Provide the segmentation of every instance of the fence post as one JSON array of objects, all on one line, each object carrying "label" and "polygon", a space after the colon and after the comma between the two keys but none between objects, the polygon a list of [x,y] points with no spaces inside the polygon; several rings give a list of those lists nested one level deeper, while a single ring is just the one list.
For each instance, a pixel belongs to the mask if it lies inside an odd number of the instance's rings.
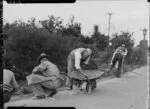
[{"label": "fence post", "polygon": [[141,60],[142,65],[143,64],[147,64],[147,56],[148,52],[147,54],[148,50],[147,40],[141,40],[140,42],[140,46]]}]

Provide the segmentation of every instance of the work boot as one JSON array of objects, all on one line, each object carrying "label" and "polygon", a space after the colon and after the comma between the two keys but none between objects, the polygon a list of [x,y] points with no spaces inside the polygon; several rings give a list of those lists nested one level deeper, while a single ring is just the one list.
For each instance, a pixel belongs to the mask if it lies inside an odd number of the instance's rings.
[{"label": "work boot", "polygon": [[72,90],[74,88],[72,87],[74,86],[70,85],[68,90]]},{"label": "work boot", "polygon": [[72,86],[66,85],[64,86],[68,89],[66,90],[72,90]]},{"label": "work boot", "polygon": [[52,97],[59,92],[56,90],[55,89],[52,93],[47,96],[48,97]]},{"label": "work boot", "polygon": [[120,78],[120,74],[117,74],[116,77],[119,78]]},{"label": "work boot", "polygon": [[118,69],[116,72],[116,77],[119,78],[120,78],[121,74],[119,73],[121,73]]}]

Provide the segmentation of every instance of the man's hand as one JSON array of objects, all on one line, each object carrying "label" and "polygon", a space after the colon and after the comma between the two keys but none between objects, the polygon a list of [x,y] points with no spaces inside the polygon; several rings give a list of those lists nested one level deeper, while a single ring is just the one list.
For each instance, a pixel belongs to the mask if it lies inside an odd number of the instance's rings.
[{"label": "man's hand", "polygon": [[80,69],[77,69],[83,74],[84,78],[88,78],[86,74],[85,75],[83,71],[80,67]]},{"label": "man's hand", "polygon": [[83,63],[87,65],[88,63],[88,61],[86,61]]},{"label": "man's hand", "polygon": [[48,77],[52,80],[58,79],[55,77]]}]

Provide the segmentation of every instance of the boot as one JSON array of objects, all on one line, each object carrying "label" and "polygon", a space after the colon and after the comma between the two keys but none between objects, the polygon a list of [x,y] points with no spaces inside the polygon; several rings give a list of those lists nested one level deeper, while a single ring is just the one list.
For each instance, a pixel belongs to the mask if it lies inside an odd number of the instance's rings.
[{"label": "boot", "polygon": [[52,97],[59,92],[56,91],[58,90],[54,90],[52,93],[47,96],[48,97]]},{"label": "boot", "polygon": [[120,78],[121,74],[121,72],[122,71],[118,70],[116,72],[116,77],[119,78]]}]

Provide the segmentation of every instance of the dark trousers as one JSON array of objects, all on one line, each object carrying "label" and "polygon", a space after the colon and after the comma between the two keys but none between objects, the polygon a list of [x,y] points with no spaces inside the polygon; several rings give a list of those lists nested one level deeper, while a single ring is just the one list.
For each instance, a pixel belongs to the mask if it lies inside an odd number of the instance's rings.
[{"label": "dark trousers", "polygon": [[116,76],[119,77],[120,77],[122,65],[123,57],[123,55],[119,53],[116,53],[112,61],[112,64],[110,69],[112,70],[115,66],[117,61],[118,61],[118,67],[116,72]]},{"label": "dark trousers", "polygon": [[[69,55],[67,60],[68,66],[67,65],[68,69],[67,67],[68,73],[70,73],[75,70],[76,70],[75,67],[75,61],[74,63],[75,60],[71,57],[73,56]],[[82,83],[82,82],[76,79],[71,78],[67,78],[66,85],[70,86],[71,90],[73,89],[73,85],[75,85],[79,87],[81,87]],[[84,63],[81,63],[81,67],[83,64]]]},{"label": "dark trousers", "polygon": [[56,89],[60,87],[60,81],[61,80],[57,79],[52,81],[47,81],[40,83],[32,84],[32,88],[34,96],[44,96],[45,94],[49,95],[56,91]]},{"label": "dark trousers", "polygon": [[[67,71],[69,71],[66,73],[70,73],[75,70],[74,63],[74,58],[73,60],[71,55],[69,55],[67,59],[67,65],[68,63],[67,67]],[[67,77],[66,84],[67,85],[71,87],[72,90],[72,85],[73,81],[72,78]]]},{"label": "dark trousers", "polygon": [[10,100],[12,93],[12,92],[7,91],[3,91],[3,103],[5,103],[9,101],[10,101]]}]

